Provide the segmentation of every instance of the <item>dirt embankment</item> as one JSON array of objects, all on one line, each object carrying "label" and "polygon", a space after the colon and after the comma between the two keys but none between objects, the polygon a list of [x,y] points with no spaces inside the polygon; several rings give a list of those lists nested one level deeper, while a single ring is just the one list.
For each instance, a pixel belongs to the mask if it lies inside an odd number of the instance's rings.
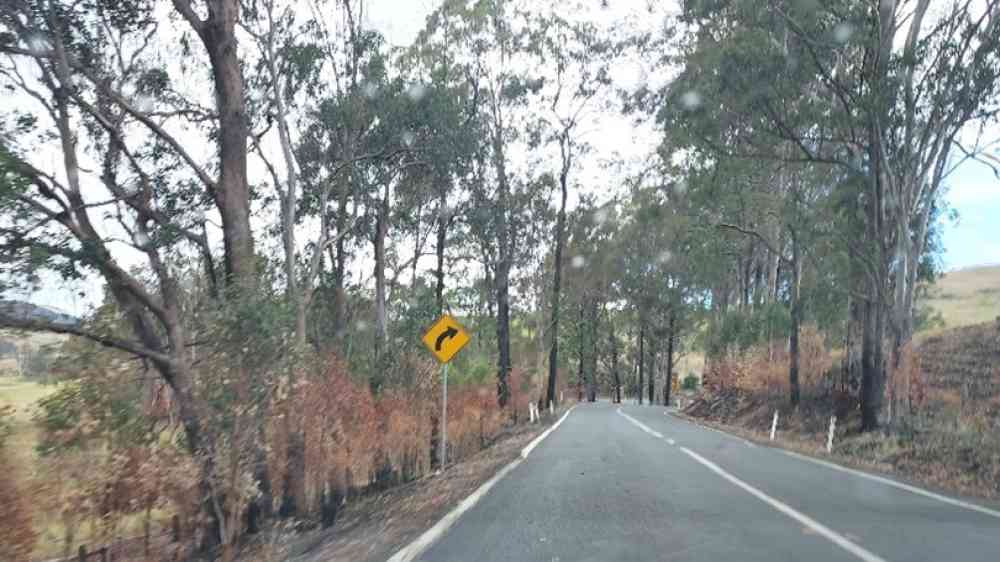
[{"label": "dirt embankment", "polygon": [[[703,393],[684,408],[684,413],[700,422],[720,427],[754,440],[769,443],[769,433],[775,410],[780,412],[776,445],[832,459],[845,464],[892,474],[933,487],[966,495],[994,499],[1000,498],[1000,328],[996,322],[954,329],[924,339],[918,348],[919,374],[924,396],[902,417],[897,416],[892,426],[876,432],[860,433],[860,415],[856,402],[836,409],[830,393],[806,391],[800,406],[794,410],[790,408],[786,397],[751,392],[738,388]],[[832,454],[825,451],[830,419],[840,409]]]}]

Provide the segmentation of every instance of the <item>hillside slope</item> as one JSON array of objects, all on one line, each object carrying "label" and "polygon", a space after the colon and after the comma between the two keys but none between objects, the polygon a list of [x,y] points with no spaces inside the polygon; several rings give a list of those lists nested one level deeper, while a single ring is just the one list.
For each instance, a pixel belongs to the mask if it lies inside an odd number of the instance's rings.
[{"label": "hillside slope", "polygon": [[[945,321],[945,329],[991,322],[1000,316],[1000,265],[989,265],[963,269],[945,273],[930,290],[930,296],[922,301],[941,313]],[[928,333],[941,332],[939,328]]]}]

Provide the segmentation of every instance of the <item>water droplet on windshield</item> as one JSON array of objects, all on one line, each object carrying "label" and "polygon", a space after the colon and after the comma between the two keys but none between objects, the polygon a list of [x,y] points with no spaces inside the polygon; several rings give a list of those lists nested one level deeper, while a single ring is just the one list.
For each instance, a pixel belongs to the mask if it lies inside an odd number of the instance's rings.
[{"label": "water droplet on windshield", "polygon": [[681,102],[685,109],[690,110],[694,110],[701,106],[702,102],[702,96],[696,91],[692,90],[684,93],[681,97]]},{"label": "water droplet on windshield", "polygon": [[602,208],[594,212],[594,220],[598,225],[602,225],[606,222],[608,218],[608,214],[609,214],[607,209]]},{"label": "water droplet on windshield", "polygon": [[365,82],[362,87],[362,91],[365,96],[369,99],[373,99],[378,93],[378,89],[376,85],[370,82]]},{"label": "water droplet on windshield", "polygon": [[153,111],[155,107],[154,100],[149,96],[140,94],[136,99],[135,106],[139,111],[144,113],[148,113]]},{"label": "water droplet on windshield", "polygon": [[427,90],[426,85],[419,83],[415,83],[410,85],[407,89],[406,93],[409,98],[414,102],[418,102],[425,97]]},{"label": "water droplet on windshield", "polygon": [[43,55],[51,50],[52,48],[47,38],[42,33],[34,33],[27,37],[26,41],[28,48],[32,55],[39,56]]},{"label": "water droplet on windshield", "polygon": [[402,142],[408,147],[412,146],[415,140],[415,137],[413,133],[409,131],[402,132]]},{"label": "water droplet on windshield", "polygon": [[854,29],[852,25],[848,23],[840,23],[834,28],[833,35],[834,39],[839,43],[845,43],[849,40],[853,33]]},{"label": "water droplet on windshield", "polygon": [[578,269],[583,268],[586,264],[586,260],[583,256],[574,256],[571,260],[571,265],[574,269]]},{"label": "water droplet on windshield", "polygon": [[674,183],[673,188],[675,194],[680,195],[684,195],[687,190],[687,185],[686,180],[682,179]]},{"label": "water droplet on windshield", "polygon": [[367,322],[363,320],[358,320],[355,324],[355,330],[359,332],[363,332],[367,331],[369,326]]},{"label": "water droplet on windshield", "polygon": [[141,248],[145,248],[150,242],[149,237],[144,233],[140,231],[136,231],[133,235],[133,240],[136,246]]},{"label": "water droplet on windshield", "polygon": [[664,250],[658,255],[657,260],[660,264],[664,264],[668,262],[672,259],[672,253],[668,250]]}]

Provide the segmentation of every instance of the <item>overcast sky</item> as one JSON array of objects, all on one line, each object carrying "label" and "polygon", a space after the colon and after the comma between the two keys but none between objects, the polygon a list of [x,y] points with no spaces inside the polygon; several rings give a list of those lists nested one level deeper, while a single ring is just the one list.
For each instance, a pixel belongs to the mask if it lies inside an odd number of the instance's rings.
[{"label": "overcast sky", "polygon": [[[986,166],[971,161],[960,167],[949,180],[948,202],[960,215],[958,223],[948,222],[943,226],[943,239],[946,250],[944,260],[947,269],[957,269],[979,264],[1000,263],[1000,227],[993,217],[1000,216],[1000,182]],[[612,115],[602,118],[600,127],[589,139],[595,148],[591,156],[583,160],[578,176],[580,191],[597,193],[606,192],[607,173],[599,165],[600,159],[616,155],[633,162],[642,158],[653,145],[652,130],[648,127],[637,128],[620,116]],[[440,0],[369,0],[366,21],[384,34],[390,45],[403,46],[410,44],[424,24],[425,17]],[[100,299],[100,283],[97,279],[85,284],[64,285],[50,275],[41,290],[31,294],[9,294],[8,297],[27,299],[38,304],[50,305],[74,314],[82,314]],[[599,0],[593,0],[590,11],[597,16],[597,21],[608,21],[613,17],[644,9],[647,0],[623,0],[609,3],[609,8],[601,9]],[[639,79],[640,72],[635,65],[620,65],[615,76],[616,81],[633,81]],[[1000,131],[994,130],[988,137],[1000,138]],[[571,208],[578,199],[575,192],[570,201]]]}]

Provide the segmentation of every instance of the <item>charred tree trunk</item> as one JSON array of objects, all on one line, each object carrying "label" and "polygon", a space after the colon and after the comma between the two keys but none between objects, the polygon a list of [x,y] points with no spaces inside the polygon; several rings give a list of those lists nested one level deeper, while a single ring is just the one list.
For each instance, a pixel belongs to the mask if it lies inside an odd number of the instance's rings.
[{"label": "charred tree trunk", "polygon": [[578,390],[578,398],[581,402],[584,398],[585,376],[585,347],[584,338],[585,334],[584,319],[585,311],[582,301],[579,306],[579,313],[577,329],[578,351],[578,374],[577,378]]},{"label": "charred tree trunk", "polygon": [[590,332],[589,343],[590,352],[588,386],[588,400],[592,402],[596,401],[597,389],[597,382],[598,346],[597,342],[598,314],[598,300],[595,296],[590,303],[589,334]]},{"label": "charred tree trunk", "polygon": [[669,407],[670,403],[673,377],[673,364],[674,348],[675,328],[676,324],[675,319],[676,315],[675,310],[671,307],[668,320],[668,332],[666,366],[666,382],[664,392],[664,405]]},{"label": "charred tree trunk", "polygon": [[611,369],[614,387],[612,397],[615,403],[621,403],[621,378],[618,369],[618,343],[613,330],[609,329],[609,350],[611,357]]},{"label": "charred tree trunk", "polygon": [[648,395],[648,401],[649,405],[655,405],[656,401],[655,396],[656,355],[655,345],[648,346],[649,348],[649,363],[647,373]]},{"label": "charred tree trunk", "polygon": [[385,254],[385,241],[388,229],[389,195],[389,188],[386,184],[382,199],[379,203],[379,207],[376,218],[374,245],[375,260],[374,273],[376,285],[375,320],[375,347],[374,351],[376,365],[380,359],[387,337],[386,302]]},{"label": "charred tree trunk", "polygon": [[640,323],[638,346],[638,393],[638,402],[641,406],[643,402],[643,384],[645,357],[644,347],[645,333],[645,325]]},{"label": "charred tree trunk", "polygon": [[789,355],[790,359],[789,372],[790,400],[792,407],[797,407],[800,401],[799,368],[800,364],[799,349],[799,337],[802,311],[800,290],[801,286],[801,275],[800,242],[797,235],[793,230],[792,235],[792,261],[791,265],[792,273],[791,308],[791,329],[789,345]]},{"label": "charred tree trunk", "polygon": [[555,402],[555,394],[558,359],[558,330],[560,306],[563,242],[565,226],[567,197],[568,193],[566,168],[564,164],[563,172],[560,176],[561,200],[556,224],[553,272],[552,305],[550,329],[550,342],[549,365],[546,398],[547,402]]},{"label": "charred tree trunk", "polygon": [[[510,202],[509,185],[505,165],[505,156],[503,150],[503,140],[497,131],[493,137],[494,151],[494,164],[497,171],[499,187],[497,197],[496,230],[498,259],[495,272],[496,302],[497,306],[496,314],[497,324],[496,328],[498,352],[497,379],[497,395],[498,403],[501,408],[505,407],[509,399],[508,377],[511,369],[510,340],[509,331],[510,317],[509,294],[509,277],[512,259],[508,218],[510,210]],[[503,130],[502,123],[499,130]]]}]

